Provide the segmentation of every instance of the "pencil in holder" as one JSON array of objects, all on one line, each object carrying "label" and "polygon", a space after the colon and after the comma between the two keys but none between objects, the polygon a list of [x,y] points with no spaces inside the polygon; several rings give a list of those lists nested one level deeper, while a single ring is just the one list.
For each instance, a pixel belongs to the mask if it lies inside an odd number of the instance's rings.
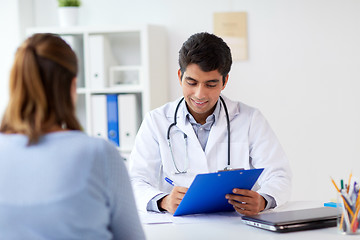
[{"label": "pencil in holder", "polygon": [[339,232],[343,234],[360,234],[359,223],[359,213],[360,203],[356,204],[357,200],[355,203],[351,201],[348,194],[344,190],[340,190],[340,192],[338,192],[338,207],[340,214],[337,221],[337,227]]}]

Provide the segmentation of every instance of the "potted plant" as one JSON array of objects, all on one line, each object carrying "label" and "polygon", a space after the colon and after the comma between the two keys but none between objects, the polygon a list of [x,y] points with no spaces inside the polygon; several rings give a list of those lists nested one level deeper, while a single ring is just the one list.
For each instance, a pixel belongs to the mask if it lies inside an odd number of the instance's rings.
[{"label": "potted plant", "polygon": [[58,0],[58,4],[59,22],[60,26],[64,27],[77,25],[78,19],[78,14],[79,8],[81,5],[81,1],[79,0]]}]

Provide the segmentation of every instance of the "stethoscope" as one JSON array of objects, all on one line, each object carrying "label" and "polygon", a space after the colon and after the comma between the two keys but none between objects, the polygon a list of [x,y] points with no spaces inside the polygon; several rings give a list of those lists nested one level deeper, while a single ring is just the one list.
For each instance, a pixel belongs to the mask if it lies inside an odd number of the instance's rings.
[{"label": "stethoscope", "polygon": [[[172,161],[175,169],[176,170],[175,174],[183,174],[187,173],[188,169],[189,162],[188,155],[187,138],[187,136],[184,132],[185,150],[185,155],[186,153],[185,160],[185,166],[184,170],[181,171],[177,166],[175,161],[170,139],[170,132],[171,128],[177,124],[177,113],[180,106],[180,105],[184,99],[184,96],[179,102],[176,107],[174,117],[174,121],[173,123],[169,125],[167,132],[167,139],[171,154]],[[228,112],[225,102],[221,96],[219,97],[224,107],[224,108],[226,115],[227,124],[228,150],[228,159],[227,166],[223,169],[226,170],[230,170],[230,124]]]}]

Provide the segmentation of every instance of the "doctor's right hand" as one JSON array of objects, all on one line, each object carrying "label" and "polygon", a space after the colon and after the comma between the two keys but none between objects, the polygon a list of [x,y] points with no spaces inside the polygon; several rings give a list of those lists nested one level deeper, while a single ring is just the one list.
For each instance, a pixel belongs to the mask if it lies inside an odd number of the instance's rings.
[{"label": "doctor's right hand", "polygon": [[169,212],[170,213],[174,214],[174,213],[179,205],[188,189],[189,188],[183,187],[175,186],[169,195],[168,195],[164,197],[158,201],[158,206],[160,210],[165,210]]}]

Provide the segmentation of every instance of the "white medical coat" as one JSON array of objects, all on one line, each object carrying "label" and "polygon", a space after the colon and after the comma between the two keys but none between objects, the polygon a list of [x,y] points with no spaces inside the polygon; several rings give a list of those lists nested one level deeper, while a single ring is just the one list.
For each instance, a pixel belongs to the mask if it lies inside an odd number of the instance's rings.
[{"label": "white medical coat", "polygon": [[[204,152],[190,122],[186,121],[185,110],[186,106],[184,100],[180,105],[177,116],[177,125],[172,128],[170,134],[174,157],[177,166],[180,171],[185,170],[185,156],[186,152],[183,132],[188,136],[188,148],[189,168],[186,174],[177,174],[174,166],[167,140],[167,131],[170,124],[174,122],[174,113],[180,98],[148,113],[145,117],[139,130],[135,141],[135,145],[130,157],[130,175],[134,190],[135,196],[139,210],[145,211],[149,201],[157,195],[163,193],[170,193],[173,187],[163,179],[168,176],[177,186],[189,187],[197,174],[213,172],[224,169],[227,165],[228,148],[226,115],[222,103],[219,116],[211,128],[206,147]],[[257,168],[265,168],[258,180],[258,188],[254,190],[261,194],[266,194],[272,196],[279,207],[290,198],[291,182],[291,173],[288,160],[274,133],[261,113],[256,109],[239,102],[232,101],[222,95],[226,103],[229,114],[231,134],[231,167],[248,169]]]}]

